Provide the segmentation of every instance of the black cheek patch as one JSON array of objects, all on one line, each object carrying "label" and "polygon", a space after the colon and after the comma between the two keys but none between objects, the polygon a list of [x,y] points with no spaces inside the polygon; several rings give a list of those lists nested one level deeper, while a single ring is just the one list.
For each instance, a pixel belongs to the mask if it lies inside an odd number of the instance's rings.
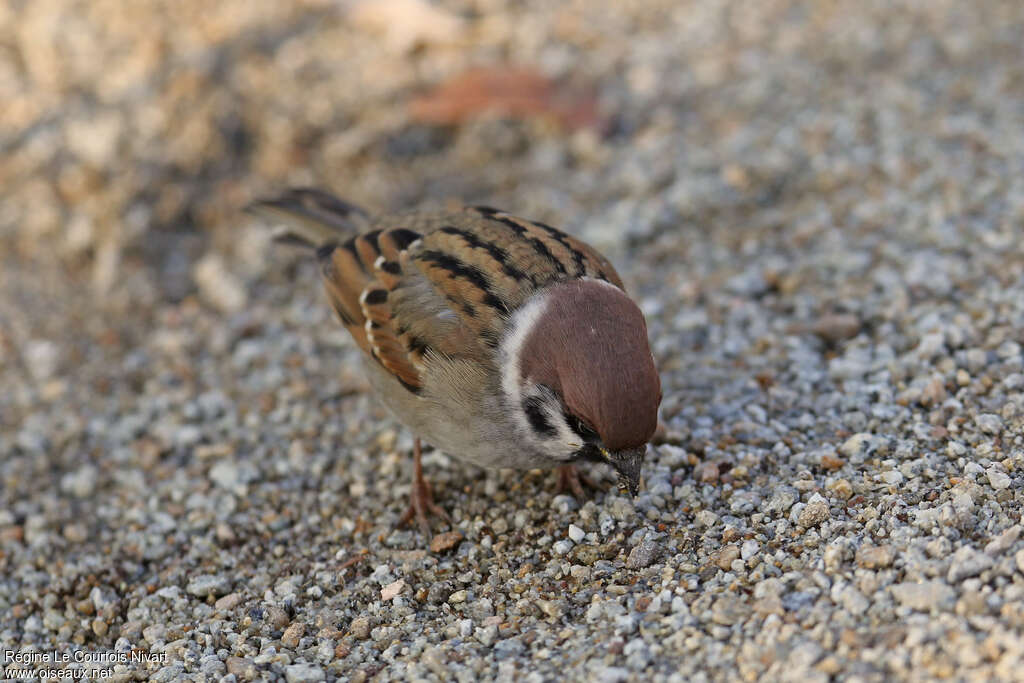
[{"label": "black cheek patch", "polygon": [[575,417],[563,410],[563,417],[573,431],[582,439],[588,443],[593,443],[598,442],[600,438],[595,430],[578,418]]},{"label": "black cheek patch", "polygon": [[535,433],[547,437],[554,436],[557,432],[556,428],[550,423],[546,414],[543,408],[543,400],[537,397],[528,397],[522,401],[522,409]]}]

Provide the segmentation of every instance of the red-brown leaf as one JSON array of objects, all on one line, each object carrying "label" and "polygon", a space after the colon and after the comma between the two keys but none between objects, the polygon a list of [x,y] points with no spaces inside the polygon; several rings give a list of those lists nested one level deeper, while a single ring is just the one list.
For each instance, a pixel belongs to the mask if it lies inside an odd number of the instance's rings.
[{"label": "red-brown leaf", "polygon": [[490,114],[511,118],[550,117],[568,130],[591,127],[600,129],[603,125],[594,91],[588,88],[562,87],[536,70],[526,67],[510,67],[500,66],[474,69],[457,76],[424,95],[413,100],[410,109],[413,118],[419,122],[440,125],[458,125],[479,116]]}]

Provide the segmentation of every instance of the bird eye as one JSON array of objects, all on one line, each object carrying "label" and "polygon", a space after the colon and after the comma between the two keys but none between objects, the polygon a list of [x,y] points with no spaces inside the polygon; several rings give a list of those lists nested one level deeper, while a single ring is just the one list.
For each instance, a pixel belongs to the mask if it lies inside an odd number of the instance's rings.
[{"label": "bird eye", "polygon": [[583,420],[574,416],[569,416],[569,423],[575,433],[577,434],[586,441],[595,441],[599,439],[599,436],[595,430]]}]

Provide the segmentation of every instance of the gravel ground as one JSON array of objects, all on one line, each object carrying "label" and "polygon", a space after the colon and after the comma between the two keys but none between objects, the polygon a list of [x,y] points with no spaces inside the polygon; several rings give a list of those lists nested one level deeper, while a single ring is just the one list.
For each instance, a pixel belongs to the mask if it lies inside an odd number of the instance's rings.
[{"label": "gravel ground", "polygon": [[[1017,3],[641,3],[452,3],[412,22],[381,21],[365,5],[191,2],[82,5],[41,0],[0,6],[0,150],[0,258],[0,644],[17,652],[136,652],[149,660],[116,664],[115,680],[736,680],[1024,680],[1024,332],[1024,5]],[[662,376],[664,435],[647,456],[645,492],[631,500],[610,492],[581,503],[556,494],[549,473],[483,472],[428,452],[425,466],[458,531],[428,543],[414,530],[392,531],[408,490],[411,438],[366,395],[356,350],[327,311],[312,264],[267,244],[263,229],[238,211],[248,198],[290,184],[314,181],[375,208],[479,201],[564,226],[610,254],[644,309]],[[469,65],[532,65],[570,99],[532,112],[427,123],[411,102]]]}]

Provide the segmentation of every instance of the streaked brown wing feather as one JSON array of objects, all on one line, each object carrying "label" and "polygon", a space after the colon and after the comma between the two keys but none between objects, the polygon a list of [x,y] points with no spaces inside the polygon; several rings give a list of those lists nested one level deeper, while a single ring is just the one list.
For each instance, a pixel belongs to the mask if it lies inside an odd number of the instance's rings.
[{"label": "streaked brown wing feather", "polygon": [[418,248],[411,256],[422,271],[452,305],[452,309],[491,346],[496,345],[504,326],[504,320],[538,289],[559,281],[587,277],[606,280],[622,289],[621,279],[608,261],[588,245],[548,225],[530,221],[484,207],[477,207],[446,216],[443,222],[423,237]]},{"label": "streaked brown wing feather", "polygon": [[621,280],[609,262],[586,244],[550,226],[482,207],[449,214],[426,214],[378,219],[373,224],[378,228],[321,251],[327,296],[357,344],[413,392],[422,389],[423,361],[430,353],[490,362],[504,330],[505,320],[538,289],[558,281],[587,277],[604,279],[621,288]]},{"label": "streaked brown wing feather", "polygon": [[323,248],[319,253],[327,296],[342,322],[360,348],[370,355],[411,391],[418,392],[422,387],[420,372],[408,344],[398,329],[389,300],[391,291],[402,279],[388,265],[388,254],[400,260],[402,254],[397,245],[409,242],[408,231],[397,235],[389,235],[387,231],[375,230],[352,238],[339,245]]}]

